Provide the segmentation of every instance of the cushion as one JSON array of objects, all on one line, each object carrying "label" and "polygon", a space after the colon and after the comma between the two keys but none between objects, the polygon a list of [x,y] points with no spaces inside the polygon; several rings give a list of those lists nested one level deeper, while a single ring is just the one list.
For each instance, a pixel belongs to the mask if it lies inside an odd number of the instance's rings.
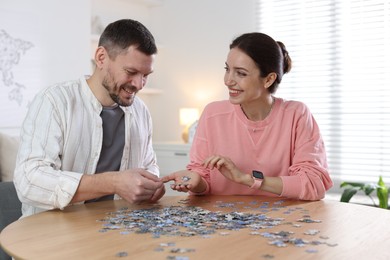
[{"label": "cushion", "polygon": [[13,136],[8,135],[3,133],[0,133],[0,181],[12,181],[13,179],[13,175],[16,161],[16,157],[19,145],[19,137]]}]

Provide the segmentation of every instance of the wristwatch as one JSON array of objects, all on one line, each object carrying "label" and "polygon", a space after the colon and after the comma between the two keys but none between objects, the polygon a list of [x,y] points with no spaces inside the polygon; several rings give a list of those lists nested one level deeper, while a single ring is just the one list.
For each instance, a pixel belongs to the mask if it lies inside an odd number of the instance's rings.
[{"label": "wristwatch", "polygon": [[252,175],[254,182],[254,183],[250,188],[258,190],[260,189],[260,187],[262,184],[264,177],[263,173],[259,171],[255,170],[252,171]]}]

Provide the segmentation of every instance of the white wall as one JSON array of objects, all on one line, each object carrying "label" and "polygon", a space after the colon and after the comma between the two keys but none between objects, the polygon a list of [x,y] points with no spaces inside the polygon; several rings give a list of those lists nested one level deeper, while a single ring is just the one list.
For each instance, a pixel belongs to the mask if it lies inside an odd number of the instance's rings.
[{"label": "white wall", "polygon": [[[1,0],[0,7],[0,61],[0,131],[16,135],[27,111],[29,103],[37,92],[45,86],[61,81],[78,78],[87,72],[90,67],[89,54],[90,14],[91,6],[88,0],[81,1],[75,0],[62,1],[56,0]],[[26,48],[18,46],[21,41]],[[17,50],[13,51],[14,46]]]},{"label": "white wall", "polygon": [[255,0],[117,0],[71,0],[65,1],[55,0],[1,0],[0,9],[0,30],[4,29],[14,37],[31,42],[35,45],[23,54],[19,63],[13,67],[15,81],[26,86],[22,94],[24,98],[21,107],[7,98],[10,88],[1,84],[2,79],[0,75],[0,131],[10,131],[20,126],[28,107],[28,103],[39,89],[56,82],[75,78],[91,72],[90,60],[91,50],[90,32],[91,18],[98,15],[103,26],[118,19],[129,18],[139,20],[151,30],[160,46],[155,69],[146,88],[156,88],[164,90],[161,94],[151,95],[140,94],[150,109],[154,124],[154,142],[181,142],[182,127],[179,123],[179,107],[198,107],[201,111],[208,102],[227,98],[227,92],[223,82],[224,64],[228,50],[228,45],[234,37],[242,33],[255,30]]},{"label": "white wall", "polygon": [[229,98],[223,82],[224,65],[231,40],[243,32],[255,31],[255,1],[251,0],[164,0],[162,5],[151,9],[151,30],[162,47],[157,58],[155,72],[151,77],[149,86],[163,89],[163,93],[159,95],[150,95],[145,98],[153,117],[154,127],[154,142],[173,141],[180,142],[182,128],[179,123],[179,107],[196,107],[202,110],[205,105],[211,101]]},{"label": "white wall", "polygon": [[119,19],[126,19],[130,18],[142,22],[145,26],[150,27],[150,17],[149,6],[142,4],[142,0],[92,0],[92,16],[99,16],[104,27],[110,23]]}]

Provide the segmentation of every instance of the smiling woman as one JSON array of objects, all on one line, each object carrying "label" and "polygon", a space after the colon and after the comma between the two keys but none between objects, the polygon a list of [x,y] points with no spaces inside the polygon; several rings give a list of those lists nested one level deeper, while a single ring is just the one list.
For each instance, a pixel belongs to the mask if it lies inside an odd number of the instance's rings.
[{"label": "smiling woman", "polygon": [[238,37],[231,42],[226,62],[224,81],[229,93],[229,100],[213,102],[206,106],[199,120],[190,153],[191,158],[186,170],[179,171],[163,177],[164,182],[174,181],[170,188],[178,191],[196,194],[279,196],[303,200],[318,200],[324,198],[325,193],[333,184],[328,172],[326,153],[319,129],[314,118],[307,107],[301,102],[284,100],[273,95],[281,82],[283,75],[291,70],[291,60],[283,44],[262,33],[247,33]]}]

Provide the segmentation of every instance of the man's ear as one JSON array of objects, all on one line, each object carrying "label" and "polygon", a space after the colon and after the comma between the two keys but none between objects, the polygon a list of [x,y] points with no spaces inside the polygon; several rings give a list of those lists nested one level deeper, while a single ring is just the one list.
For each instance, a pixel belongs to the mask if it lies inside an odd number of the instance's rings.
[{"label": "man's ear", "polygon": [[95,61],[96,67],[100,69],[102,68],[105,61],[106,60],[109,58],[106,49],[102,46],[100,46],[96,49],[95,54]]},{"label": "man's ear", "polygon": [[265,86],[265,88],[269,88],[275,81],[277,78],[277,74],[273,72],[269,73],[266,77]]}]

